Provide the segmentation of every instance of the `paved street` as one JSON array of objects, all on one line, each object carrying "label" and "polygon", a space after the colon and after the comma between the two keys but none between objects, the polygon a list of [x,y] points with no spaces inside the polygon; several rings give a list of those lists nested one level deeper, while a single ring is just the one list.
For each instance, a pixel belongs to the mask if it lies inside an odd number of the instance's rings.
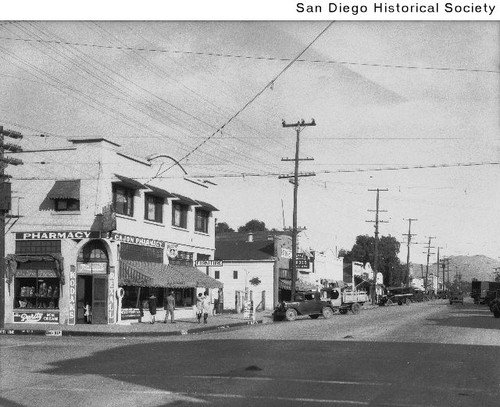
[{"label": "paved street", "polygon": [[250,406],[352,405],[388,406],[497,406],[500,399],[500,345],[500,321],[494,318],[487,308],[471,304],[449,306],[445,300],[401,306],[382,307],[364,311],[359,315],[337,315],[331,320],[302,318],[294,322],[283,322],[250,326],[228,331],[169,337],[77,338],[65,337],[1,336],[1,406],[137,406],[195,405]]}]

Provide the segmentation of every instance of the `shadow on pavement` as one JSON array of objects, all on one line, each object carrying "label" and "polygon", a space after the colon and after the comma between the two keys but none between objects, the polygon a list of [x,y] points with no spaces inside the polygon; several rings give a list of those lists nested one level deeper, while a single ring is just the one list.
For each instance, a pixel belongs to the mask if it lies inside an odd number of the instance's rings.
[{"label": "shadow on pavement", "polygon": [[[495,346],[448,345],[421,343],[401,343],[341,341],[220,340],[160,342],[121,346],[95,353],[88,357],[59,361],[40,373],[69,377],[73,375],[90,375],[99,376],[136,386],[142,386],[208,401],[213,397],[222,397],[215,405],[231,405],[226,395],[237,395],[247,401],[258,396],[265,405],[267,398],[298,400],[332,399],[340,397],[365,397],[378,405],[396,405],[415,396],[419,406],[442,405],[494,405],[499,396],[497,376],[485,367],[500,359],[500,348]],[[453,395],[453,404],[447,403]],[[116,385],[125,389],[124,384]],[[455,398],[463,398],[463,403]]]}]

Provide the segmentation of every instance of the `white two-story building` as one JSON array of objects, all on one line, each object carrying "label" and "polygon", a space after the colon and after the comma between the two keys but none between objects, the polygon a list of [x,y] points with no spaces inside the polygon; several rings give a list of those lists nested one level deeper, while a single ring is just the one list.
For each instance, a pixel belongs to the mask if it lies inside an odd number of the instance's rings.
[{"label": "white two-story building", "polygon": [[193,266],[196,261],[213,259],[215,247],[213,206],[202,200],[205,189],[184,180],[157,177],[158,167],[151,161],[124,154],[118,150],[118,145],[103,138],[70,140],[67,147],[18,153],[25,165],[9,168],[12,179],[12,207],[6,229],[6,253],[5,322],[72,324],[84,322],[83,309],[87,303],[92,309],[93,323],[113,324],[120,320],[148,315],[143,302],[155,295],[159,309],[163,310],[163,299],[169,290],[174,293],[178,312],[191,314],[197,292],[222,289],[222,284]]}]

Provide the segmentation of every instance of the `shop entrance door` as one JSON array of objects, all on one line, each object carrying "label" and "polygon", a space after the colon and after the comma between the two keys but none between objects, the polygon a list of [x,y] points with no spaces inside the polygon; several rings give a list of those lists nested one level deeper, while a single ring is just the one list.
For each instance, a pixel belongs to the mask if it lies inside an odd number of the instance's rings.
[{"label": "shop entrance door", "polygon": [[92,275],[78,275],[77,280],[77,300],[76,319],[76,323],[86,323],[84,315],[84,306],[87,304],[92,307]]},{"label": "shop entrance door", "polygon": [[108,283],[107,279],[107,275],[93,275],[93,282],[92,293],[93,297],[92,306],[92,323],[97,324],[107,324],[107,287]]}]

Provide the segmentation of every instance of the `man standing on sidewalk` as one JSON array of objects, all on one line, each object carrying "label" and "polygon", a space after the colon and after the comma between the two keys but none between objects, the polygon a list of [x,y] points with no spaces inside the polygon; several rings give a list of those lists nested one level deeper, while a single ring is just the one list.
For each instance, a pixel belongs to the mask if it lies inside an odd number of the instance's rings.
[{"label": "man standing on sidewalk", "polygon": [[175,299],[172,292],[169,292],[169,294],[166,298],[164,305],[165,313],[165,318],[164,323],[167,323],[168,317],[170,313],[171,320],[171,323],[175,323],[174,319]]}]

